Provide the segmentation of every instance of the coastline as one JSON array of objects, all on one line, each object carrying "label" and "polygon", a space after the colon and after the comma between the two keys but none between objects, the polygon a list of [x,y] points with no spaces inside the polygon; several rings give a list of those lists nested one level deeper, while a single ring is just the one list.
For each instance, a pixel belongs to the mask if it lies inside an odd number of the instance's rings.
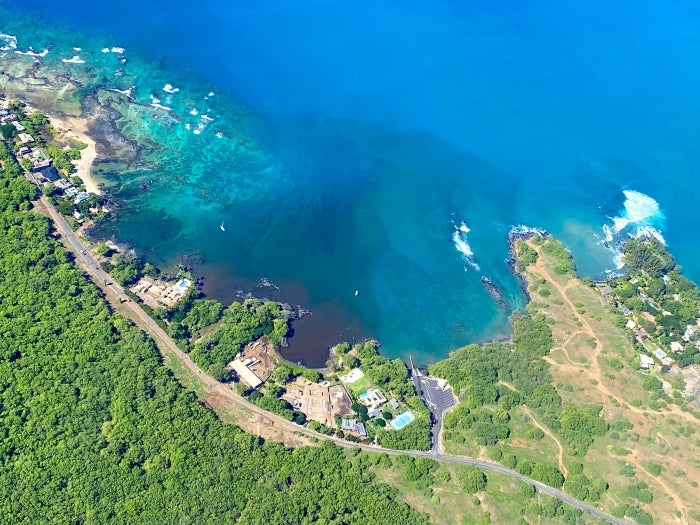
[{"label": "coastline", "polygon": [[75,175],[79,177],[85,186],[86,191],[99,195],[103,194],[91,174],[92,166],[97,157],[96,142],[88,135],[88,120],[84,118],[74,117],[59,117],[52,115],[47,115],[51,124],[59,133],[65,137],[73,137],[88,146],[80,151],[80,160],[72,162],[76,169]]}]

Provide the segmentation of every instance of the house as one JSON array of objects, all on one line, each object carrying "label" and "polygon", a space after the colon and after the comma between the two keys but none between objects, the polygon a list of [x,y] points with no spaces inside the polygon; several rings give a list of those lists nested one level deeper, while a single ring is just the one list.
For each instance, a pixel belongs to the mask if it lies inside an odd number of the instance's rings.
[{"label": "house", "polygon": [[359,395],[359,400],[369,408],[377,408],[387,401],[387,399],[384,395],[378,388],[372,388]]},{"label": "house", "polygon": [[632,330],[636,328],[636,324],[633,320],[629,319],[626,324],[626,328],[630,329]]},{"label": "house", "polygon": [[603,296],[607,301],[611,301],[612,297],[612,289],[610,286],[606,285],[602,287],[601,287],[600,291]]},{"label": "house", "polygon": [[673,361],[668,356],[661,348],[658,348],[652,352],[664,365],[670,365]]},{"label": "house", "polygon": [[341,421],[341,429],[344,430],[355,431],[356,420],[354,419],[347,419],[343,418]]},{"label": "house", "polygon": [[74,187],[70,187],[65,190],[65,194],[69,197],[72,197],[78,194],[79,192],[80,191],[76,188]]},{"label": "house", "polygon": [[246,382],[250,387],[255,389],[259,387],[263,382],[257,377],[253,371],[248,368],[243,362],[238,359],[234,359],[233,361],[229,362],[226,366],[227,369],[235,371],[239,378]]},{"label": "house", "polygon": [[51,161],[46,159],[42,160],[39,160],[35,158],[32,158],[31,161],[33,166],[31,171],[35,173],[39,173],[43,170],[49,167],[51,167]]},{"label": "house", "polygon": [[53,183],[55,187],[65,191],[72,187],[72,184],[66,180],[61,178]]},{"label": "house", "polygon": [[89,199],[90,197],[89,193],[82,191],[77,194],[74,199],[74,204],[79,204]]},{"label": "house", "polygon": [[83,217],[83,216],[78,210],[74,210],[73,215],[77,220],[81,220]]},{"label": "house", "polygon": [[349,419],[343,418],[341,421],[341,429],[345,431],[345,430],[357,433],[360,437],[365,437],[367,434],[365,426],[363,423],[358,423],[356,419]]},{"label": "house", "polygon": [[654,365],[654,360],[653,358],[649,356],[644,354],[640,354],[640,369],[643,370],[649,370],[649,367]]},{"label": "house", "polygon": [[15,128],[17,132],[23,132],[27,129],[17,121],[15,120],[14,119],[11,123]]},{"label": "house", "polygon": [[399,404],[396,398],[392,398],[389,400],[389,404],[393,410],[394,408],[395,410],[399,408]]},{"label": "house", "polygon": [[60,179],[60,177],[57,170],[49,164],[41,169],[39,170],[34,170],[35,174],[36,174],[42,178],[47,182],[54,182]]},{"label": "house", "polygon": [[627,316],[631,314],[633,312],[626,306],[622,305],[621,308],[623,315]]},{"label": "house", "polygon": [[381,418],[381,413],[378,409],[374,409],[370,411],[368,411],[368,416],[373,419],[376,419]]},{"label": "house", "polygon": [[683,337],[684,342],[689,342],[690,340],[697,331],[695,327],[691,325],[687,325]]},{"label": "house", "polygon": [[677,341],[674,341],[670,343],[670,347],[672,351],[678,353],[683,352],[684,349],[682,344]]},{"label": "house", "polygon": [[25,144],[27,143],[34,142],[34,139],[30,134],[26,133],[19,133],[18,137],[21,142],[21,143]]},{"label": "house", "polygon": [[19,153],[22,156],[29,154],[31,151],[32,150],[28,147],[24,146],[20,148]]}]

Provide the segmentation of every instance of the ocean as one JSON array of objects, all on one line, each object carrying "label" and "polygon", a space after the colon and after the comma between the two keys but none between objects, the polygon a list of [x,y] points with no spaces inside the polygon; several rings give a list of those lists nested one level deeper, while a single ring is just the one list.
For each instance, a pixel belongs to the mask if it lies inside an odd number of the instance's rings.
[{"label": "ocean", "polygon": [[[508,316],[526,301],[507,263],[507,230],[516,223],[545,228],[571,249],[580,273],[598,278],[615,271],[620,261],[609,240],[645,232],[663,238],[690,278],[700,280],[696,243],[700,214],[695,176],[699,169],[700,87],[700,6],[694,2],[528,2],[382,1],[218,2],[185,0],[165,6],[127,0],[119,3],[77,0],[57,6],[48,0],[0,1],[0,66],[7,73],[19,56],[80,82],[70,85],[85,99],[114,105],[125,151],[107,151],[93,171],[117,206],[115,217],[95,233],[130,244],[140,255],[166,269],[185,263],[204,277],[204,293],[228,303],[245,292],[305,306],[314,313],[296,323],[285,357],[312,366],[323,366],[331,343],[377,338],[385,355],[430,363],[464,344],[509,336]],[[496,305],[481,283],[486,276],[501,288],[508,308]],[[280,291],[257,284],[267,277]]]}]

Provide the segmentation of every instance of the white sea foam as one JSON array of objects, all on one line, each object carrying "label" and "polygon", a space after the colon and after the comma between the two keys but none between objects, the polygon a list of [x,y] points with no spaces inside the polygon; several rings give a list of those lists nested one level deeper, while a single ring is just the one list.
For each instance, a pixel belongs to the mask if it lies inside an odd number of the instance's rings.
[{"label": "white sea foam", "polygon": [[197,129],[193,130],[193,132],[195,135],[199,135],[201,132],[201,130],[200,129]]},{"label": "white sea foam", "polygon": [[218,138],[223,138],[223,133],[219,131],[220,132],[216,132],[215,136]]},{"label": "white sea foam", "polygon": [[213,91],[211,91],[203,98],[207,99],[212,97],[216,95],[215,94]]},{"label": "white sea foam", "polygon": [[120,55],[124,54],[125,50],[123,47],[112,47],[110,51],[113,53],[120,54]]},{"label": "white sea foam", "polygon": [[43,51],[39,52],[35,52],[31,46],[28,51],[23,51],[15,50],[16,54],[32,56],[37,57],[45,57],[48,53],[49,51],[47,47]]},{"label": "white sea foam", "polygon": [[623,255],[620,249],[625,240],[632,238],[655,238],[665,246],[666,242],[661,231],[665,217],[657,201],[648,195],[632,190],[623,190],[625,198],[623,208],[618,216],[610,217],[610,224],[603,225],[604,239],[603,244],[613,252],[613,260],[618,270],[624,267]]},{"label": "white sea foam", "polygon": [[152,101],[150,105],[156,109],[160,109],[166,111],[170,111],[173,109],[167,106],[163,105],[162,106],[160,99],[156,98],[153,94],[150,95],[151,101]]},{"label": "white sea foam", "polygon": [[189,123],[185,123],[185,128],[186,130],[190,130],[191,128],[191,124]]},{"label": "white sea foam", "polygon": [[121,94],[122,94],[126,96],[132,101],[134,101],[134,99],[133,95],[135,91],[135,86],[131,86],[129,89],[123,90],[121,90],[114,88],[110,90]]},{"label": "white sea foam", "polygon": [[110,48],[106,47],[104,48],[102,48],[101,51],[103,53],[108,53],[110,52]]},{"label": "white sea foam", "polygon": [[194,116],[198,115],[198,110],[196,108],[192,108],[189,112],[189,114]]},{"label": "white sea foam", "polygon": [[172,84],[168,83],[166,83],[162,90],[168,93],[172,94],[176,93],[180,91],[180,89],[178,88],[173,87]]},{"label": "white sea foam", "polygon": [[82,48],[80,47],[73,47],[73,50],[78,52],[82,50]]},{"label": "white sea foam", "polygon": [[470,230],[463,220],[459,226],[456,226],[452,236],[453,243],[455,248],[462,256],[466,263],[477,271],[480,271],[480,266],[476,263],[472,249],[467,238],[467,234]]},{"label": "white sea foam", "polygon": [[635,237],[652,237],[659,241],[662,245],[666,245],[665,239],[659,229],[649,226],[643,226],[638,228]]},{"label": "white sea foam", "polygon": [[17,38],[16,36],[4,33],[0,33],[0,44],[2,44],[2,47],[0,47],[0,50],[5,51],[16,49],[17,45]]},{"label": "white sea foam", "polygon": [[612,218],[613,222],[613,229],[615,233],[619,233],[629,225],[637,223],[640,224],[648,220],[656,218],[663,218],[658,202],[651,197],[640,192],[629,190],[624,190],[623,193],[625,197],[624,210],[621,216]]},{"label": "white sea foam", "polygon": [[204,121],[208,121],[210,122],[214,120],[215,119],[205,114],[202,114],[200,118]]},{"label": "white sea foam", "polygon": [[613,231],[611,227],[607,225],[603,225],[604,239],[607,243],[613,241],[614,237]]},{"label": "white sea foam", "polygon": [[81,64],[86,62],[78,55],[74,55],[71,59],[62,59],[62,62],[67,63]]}]

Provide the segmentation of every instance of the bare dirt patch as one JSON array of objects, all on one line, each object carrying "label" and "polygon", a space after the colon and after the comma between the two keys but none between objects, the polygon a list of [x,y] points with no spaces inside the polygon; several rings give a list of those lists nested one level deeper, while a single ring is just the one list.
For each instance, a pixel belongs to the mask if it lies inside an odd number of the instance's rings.
[{"label": "bare dirt patch", "polygon": [[243,430],[267,440],[278,442],[290,447],[309,446],[316,445],[308,437],[292,432],[287,428],[279,426],[275,420],[246,410],[232,403],[221,395],[214,394],[200,400],[203,404],[215,412],[225,422],[232,423]]}]

